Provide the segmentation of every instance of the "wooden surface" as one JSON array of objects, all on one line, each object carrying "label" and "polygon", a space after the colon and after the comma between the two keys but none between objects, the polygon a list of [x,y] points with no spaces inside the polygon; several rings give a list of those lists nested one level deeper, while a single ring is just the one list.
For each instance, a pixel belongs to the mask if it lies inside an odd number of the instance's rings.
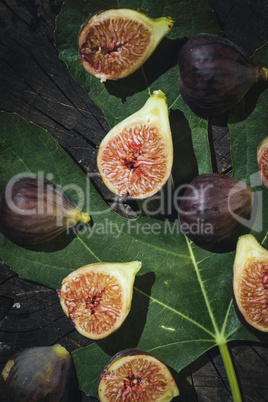
[{"label": "wooden surface", "polygon": [[[65,65],[59,60],[54,44],[53,34],[55,19],[62,5],[62,0],[7,0],[0,3],[1,34],[0,39],[0,63],[0,109],[10,112],[16,112],[26,119],[35,123],[48,130],[59,143],[86,172],[96,172],[96,150],[101,140],[109,129],[104,117],[88,96],[70,76]],[[89,340],[79,335],[64,315],[58,302],[58,296],[54,290],[21,279],[5,265],[1,264],[0,272],[0,370],[14,352],[22,348],[43,345],[49,345],[59,342],[70,351],[89,344]],[[216,13],[225,36],[239,44],[250,54],[267,41],[268,9],[266,0],[210,0],[209,3]],[[227,402],[232,400],[226,375],[218,349],[213,349],[181,372],[178,377],[181,394],[177,401],[192,402],[198,401],[207,402]],[[259,402],[268,401],[268,387],[267,383],[268,367],[268,348],[266,344],[240,343],[229,344],[245,401],[250,402]],[[220,128],[211,127],[211,146],[215,171],[231,173],[228,131],[223,120]],[[94,184],[109,203],[110,195],[97,179]],[[83,396],[83,401],[92,401],[90,397]],[[0,402],[4,400],[0,391]]]}]

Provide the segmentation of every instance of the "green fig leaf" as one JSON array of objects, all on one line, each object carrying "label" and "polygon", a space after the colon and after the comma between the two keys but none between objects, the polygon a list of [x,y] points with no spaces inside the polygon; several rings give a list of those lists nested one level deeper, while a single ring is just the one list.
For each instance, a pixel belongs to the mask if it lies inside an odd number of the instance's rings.
[{"label": "green fig leaf", "polygon": [[[81,388],[89,395],[96,396],[98,376],[109,358],[118,351],[130,347],[137,347],[151,352],[178,372],[209,349],[232,340],[258,340],[238,320],[233,303],[232,292],[232,269],[234,252],[222,254],[204,250],[198,247],[181,234],[178,222],[168,222],[157,220],[149,216],[142,216],[135,220],[128,220],[119,216],[109,208],[98,194],[89,180],[46,130],[24,120],[15,114],[2,112],[0,123],[1,134],[0,141],[1,162],[0,191],[9,179],[21,173],[35,173],[49,179],[64,189],[78,205],[91,214],[94,225],[83,227],[71,242],[62,243],[53,242],[53,248],[30,250],[17,246],[0,234],[1,259],[22,277],[56,289],[60,287],[62,279],[69,273],[79,267],[96,261],[123,262],[134,260],[142,260],[142,267],[135,279],[132,307],[129,315],[120,329],[110,336],[84,349],[72,352],[78,373]],[[267,209],[267,192],[263,198],[263,214]],[[265,230],[256,233],[259,240],[265,238]],[[256,113],[261,105],[257,104]]]}]

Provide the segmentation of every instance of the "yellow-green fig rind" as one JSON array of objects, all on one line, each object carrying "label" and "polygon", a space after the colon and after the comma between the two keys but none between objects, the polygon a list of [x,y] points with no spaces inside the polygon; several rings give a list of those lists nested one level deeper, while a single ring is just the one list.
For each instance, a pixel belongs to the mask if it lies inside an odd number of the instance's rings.
[{"label": "yellow-green fig rind", "polygon": [[253,235],[247,234],[238,239],[235,257],[233,267],[233,290],[235,301],[240,312],[248,324],[258,330],[264,332],[268,332],[268,251],[262,246],[261,246]]},{"label": "yellow-green fig rind", "polygon": [[149,17],[143,12],[124,8],[118,9],[108,9],[95,14],[87,19],[81,27],[78,37],[78,44],[81,63],[85,70],[99,79],[103,82],[107,80],[117,80],[128,76],[137,70],[150,57],[166,34],[170,31],[174,24],[172,17],[163,17],[155,19]]},{"label": "yellow-green fig rind", "polygon": [[125,263],[93,263],[79,268],[68,275],[62,282],[61,290],[59,291],[60,303],[64,312],[73,322],[77,331],[85,337],[96,340],[105,338],[117,330],[123,323],[128,315],[131,308],[135,275],[141,268],[142,263],[139,260]]},{"label": "yellow-green fig rind", "polygon": [[[111,192],[120,196],[126,196],[131,198],[140,199],[151,197],[163,188],[171,173],[173,162],[173,145],[169,117],[167,100],[165,94],[160,90],[156,90],[148,99],[142,108],[125,119],[112,128],[106,135],[100,144],[97,157],[97,163],[98,169],[104,183]],[[148,133],[152,130],[153,140],[148,139]]]}]

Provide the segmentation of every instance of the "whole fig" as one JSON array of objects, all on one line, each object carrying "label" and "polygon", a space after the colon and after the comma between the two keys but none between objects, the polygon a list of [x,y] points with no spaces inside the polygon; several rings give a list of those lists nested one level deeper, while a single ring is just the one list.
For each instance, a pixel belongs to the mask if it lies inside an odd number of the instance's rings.
[{"label": "whole fig", "polygon": [[78,208],[68,195],[57,186],[48,181],[37,177],[27,176],[23,176],[16,180],[11,180],[7,185],[2,194],[0,204],[0,230],[8,239],[21,246],[30,246],[46,242],[57,236],[68,228],[74,226],[80,222],[84,224],[90,220],[89,214],[85,213]]},{"label": "whole fig", "polygon": [[9,402],[72,402],[76,400],[78,389],[78,382],[71,356],[67,350],[59,344],[52,345],[54,346],[34,347],[19,351],[7,362],[2,372],[2,379],[4,391],[7,397]]},{"label": "whole fig", "polygon": [[241,224],[248,216],[252,208],[254,197],[254,193],[252,189],[244,183],[240,182],[235,179],[223,174],[215,173],[210,173],[206,174],[202,174],[193,179],[186,189],[181,198],[179,206],[179,218],[182,231],[191,239],[198,244],[212,244],[218,242],[231,235]]},{"label": "whole fig", "polygon": [[263,80],[268,81],[268,69],[260,67],[253,62],[243,50],[230,40],[216,35],[201,33],[191,37],[182,48],[178,55],[179,77],[179,86],[182,97],[186,103],[195,113],[204,117],[218,113],[223,113],[239,102],[253,85],[259,81]]},{"label": "whole fig", "polygon": [[104,369],[99,379],[98,392],[100,402],[107,402],[120,401],[131,402],[136,401],[153,402],[170,402],[175,397],[179,395],[179,391],[175,381],[166,365],[153,355],[145,351],[137,349],[125,349],[113,356]]}]

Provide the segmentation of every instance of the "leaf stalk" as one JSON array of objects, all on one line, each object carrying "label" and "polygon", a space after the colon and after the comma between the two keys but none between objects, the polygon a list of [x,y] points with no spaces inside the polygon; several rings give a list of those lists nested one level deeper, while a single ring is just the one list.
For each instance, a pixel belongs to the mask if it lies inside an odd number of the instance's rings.
[{"label": "leaf stalk", "polygon": [[219,348],[223,361],[224,365],[227,375],[232,395],[233,399],[234,402],[242,402],[242,399],[239,386],[238,383],[237,378],[233,364],[230,353],[228,348],[227,343],[221,343],[220,345],[219,343]]}]

